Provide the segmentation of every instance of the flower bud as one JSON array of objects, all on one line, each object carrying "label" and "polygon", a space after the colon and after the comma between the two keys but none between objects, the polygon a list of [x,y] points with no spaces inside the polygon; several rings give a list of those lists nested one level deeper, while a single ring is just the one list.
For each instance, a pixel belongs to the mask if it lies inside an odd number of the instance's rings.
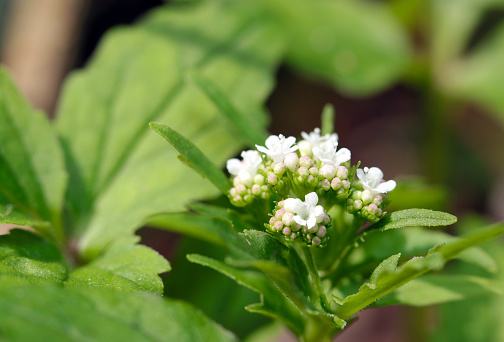
[{"label": "flower bud", "polygon": [[318,231],[317,232],[317,236],[321,238],[325,236],[327,232],[327,228],[324,226],[320,226]]},{"label": "flower bud", "polygon": [[364,190],[362,193],[361,197],[363,204],[367,205],[367,204],[371,203],[374,198],[374,194],[369,190]]},{"label": "flower bud", "polygon": [[255,195],[259,195],[261,191],[261,187],[259,185],[255,184],[254,184],[251,189],[251,193]]},{"label": "flower bud", "polygon": [[324,164],[320,170],[320,174],[327,179],[331,180],[335,177],[337,170],[337,168],[332,164]]},{"label": "flower bud", "polygon": [[264,176],[259,174],[257,174],[258,175],[254,176],[254,179],[253,180],[254,184],[261,185],[263,185],[265,180]]},{"label": "flower bud", "polygon": [[238,184],[240,185],[236,186],[236,190],[239,195],[245,195],[247,192],[247,188],[242,184]]},{"label": "flower bud", "polygon": [[291,234],[291,229],[290,229],[287,227],[285,227],[282,231],[283,234],[286,235],[286,236]]},{"label": "flower bud", "polygon": [[311,242],[314,246],[317,246],[321,244],[321,239],[318,237],[314,237]]},{"label": "flower bud", "polygon": [[299,165],[308,169],[311,167],[313,162],[311,158],[307,156],[304,156],[299,159]]},{"label": "flower bud", "polygon": [[331,187],[333,190],[337,190],[341,189],[342,185],[342,181],[338,178],[334,178],[331,182]]},{"label": "flower bud", "polygon": [[290,171],[295,172],[296,168],[297,169],[299,161],[299,159],[296,153],[291,152],[291,153],[286,154],[284,158],[284,163],[285,165]]},{"label": "flower bud", "polygon": [[277,178],[277,177],[274,173],[270,172],[269,172],[267,176],[267,182],[272,185],[276,185],[278,181]]},{"label": "flower bud", "polygon": [[320,182],[320,186],[323,190],[328,191],[331,187],[331,185],[328,179],[324,179],[324,180]]},{"label": "flower bud", "polygon": [[337,171],[336,176],[341,179],[347,179],[348,177],[348,169],[344,166],[339,166],[337,169]]},{"label": "flower bud", "polygon": [[294,214],[292,213],[286,212],[282,217],[282,222],[287,226],[291,226],[295,223],[294,218]]},{"label": "flower bud", "polygon": [[298,171],[299,175],[304,176],[308,176],[309,174],[309,169],[303,166],[298,169]]},{"label": "flower bud", "polygon": [[312,150],[313,146],[312,146],[311,142],[310,142],[306,140],[302,140],[298,142],[297,145],[302,156],[311,156],[312,154]]},{"label": "flower bud", "polygon": [[280,221],[276,221],[274,224],[274,229],[279,232],[280,231],[283,229],[283,223]]},{"label": "flower bud", "polygon": [[285,213],[286,212],[285,209],[281,208],[282,209],[277,210],[274,217],[275,217],[276,220],[282,220],[282,217]]}]

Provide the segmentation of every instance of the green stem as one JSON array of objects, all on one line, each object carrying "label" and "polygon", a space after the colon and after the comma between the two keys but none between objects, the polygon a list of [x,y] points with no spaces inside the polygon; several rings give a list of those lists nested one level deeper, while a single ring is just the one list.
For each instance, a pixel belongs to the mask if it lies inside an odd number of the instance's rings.
[{"label": "green stem", "polygon": [[302,248],[307,264],[309,272],[316,290],[316,294],[320,301],[321,306],[324,311],[330,311],[330,305],[327,299],[327,297],[323,289],[317,267],[313,255],[310,250],[310,247],[306,246],[302,246]]}]

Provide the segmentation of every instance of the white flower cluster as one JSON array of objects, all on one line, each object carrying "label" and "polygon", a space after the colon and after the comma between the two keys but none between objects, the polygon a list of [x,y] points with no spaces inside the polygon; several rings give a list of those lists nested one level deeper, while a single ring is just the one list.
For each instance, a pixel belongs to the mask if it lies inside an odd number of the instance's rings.
[{"label": "white flower cluster", "polygon": [[[327,208],[338,203],[344,206],[348,212],[362,217],[372,222],[379,220],[385,213],[386,193],[394,189],[396,185],[394,181],[383,182],[383,173],[376,167],[360,169],[350,166],[351,152],[346,148],[338,148],[338,135],[334,133],[322,136],[320,129],[316,128],[312,133],[301,132],[303,139],[296,144],[296,137],[279,135],[272,135],[266,139],[265,146],[256,145],[257,151],[252,150],[241,152],[242,160],[230,159],[227,163],[228,172],[233,176],[233,187],[228,195],[234,206],[250,206],[254,201],[277,200],[279,204],[267,226],[270,231],[283,234],[288,241],[292,241],[301,235],[309,245],[322,246],[327,239],[326,234],[327,224],[324,220],[327,216],[322,206],[317,204],[320,196],[322,202]],[[355,182],[355,173],[359,181]],[[305,196],[304,202],[299,198]]]}]

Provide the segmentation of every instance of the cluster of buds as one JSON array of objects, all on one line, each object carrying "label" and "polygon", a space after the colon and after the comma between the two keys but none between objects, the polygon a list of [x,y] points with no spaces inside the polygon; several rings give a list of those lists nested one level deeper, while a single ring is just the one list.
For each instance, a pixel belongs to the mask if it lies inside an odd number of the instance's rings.
[{"label": "cluster of buds", "polygon": [[[350,169],[351,152],[345,148],[338,149],[338,136],[334,133],[321,136],[319,128],[308,134],[302,131],[303,140],[297,144],[294,137],[277,136],[273,135],[266,140],[265,147],[256,145],[258,151],[251,150],[242,152],[241,159],[229,159],[226,167],[233,178],[233,187],[228,194],[232,205],[241,207],[249,205],[256,201],[270,200],[274,193],[274,199],[280,200],[273,212],[270,221],[265,225],[270,232],[282,234],[287,241],[293,241],[300,237],[309,245],[324,247],[327,241],[330,219],[322,206],[317,204],[319,195],[328,208],[337,203],[344,204],[348,212],[361,217],[371,222],[376,222],[385,215],[386,193],[395,188],[395,181],[383,182],[383,173],[377,167],[357,169],[357,177],[361,182],[354,182],[355,167]],[[301,197],[306,194],[304,202],[294,196]]]},{"label": "cluster of buds", "polygon": [[256,199],[260,199],[267,200],[271,195],[271,190],[266,181],[264,175],[258,172],[262,167],[263,169],[261,155],[256,151],[250,150],[241,152],[242,160],[234,158],[227,161],[227,168],[230,174],[233,175],[233,186],[230,190],[229,197],[232,204],[238,207],[242,207],[252,203]]},{"label": "cluster of buds", "polygon": [[282,234],[287,241],[292,242],[300,237],[308,245],[322,247],[327,244],[330,221],[330,217],[320,204],[319,206],[317,193],[313,192],[306,195],[304,202],[297,198],[288,198],[279,202],[273,212],[273,214],[266,226],[267,230],[273,233],[277,233]]},{"label": "cluster of buds", "polygon": [[386,213],[384,209],[387,197],[386,193],[394,189],[396,185],[395,181],[391,180],[386,182],[382,182],[383,178],[383,173],[380,169],[375,167],[369,168],[365,167],[364,169],[357,169],[357,176],[364,191],[358,190],[353,191],[351,196],[347,201],[346,208],[349,213],[356,214],[373,223],[378,222]]}]

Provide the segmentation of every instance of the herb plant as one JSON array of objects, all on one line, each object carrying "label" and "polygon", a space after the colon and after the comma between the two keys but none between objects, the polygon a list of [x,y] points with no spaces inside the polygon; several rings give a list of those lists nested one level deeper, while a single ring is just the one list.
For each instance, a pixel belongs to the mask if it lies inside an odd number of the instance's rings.
[{"label": "herb plant", "polygon": [[[399,181],[385,180],[379,166],[355,161],[334,130],[334,109],[329,105],[323,109],[321,129],[301,133],[301,138],[266,133],[268,118],[263,105],[273,86],[274,72],[282,61],[314,77],[322,78],[346,92],[361,96],[383,89],[400,77],[411,58],[405,34],[386,5],[343,1],[219,1],[176,3],[157,9],[135,26],[111,31],[88,66],[68,77],[54,123],[28,105],[4,69],[0,69],[0,222],[28,227],[0,236],[0,337],[7,340],[113,340],[234,341],[251,331],[230,332],[189,304],[170,298],[170,277],[165,285],[159,275],[172,269],[167,259],[140,242],[134,231],[145,225],[178,232],[206,241],[210,256],[203,250],[186,256],[199,269],[211,268],[258,294],[260,303],[249,303],[245,310],[280,321],[301,341],[328,341],[355,322],[357,313],[368,307],[398,304],[424,306],[502,292],[500,286],[487,274],[497,271],[496,261],[479,246],[504,232],[504,224],[478,224],[478,228],[457,238],[436,229],[456,223],[457,219],[448,213],[418,208],[391,210],[388,205]],[[464,262],[448,274],[438,273],[452,258]],[[454,91],[472,89],[470,77]],[[481,273],[476,276],[466,267],[476,267]],[[483,90],[473,96],[486,100]],[[165,146],[158,134],[175,147]],[[351,25],[361,26],[358,30],[346,30]],[[494,96],[489,103],[500,105]],[[416,196],[406,191],[405,198]]]}]

